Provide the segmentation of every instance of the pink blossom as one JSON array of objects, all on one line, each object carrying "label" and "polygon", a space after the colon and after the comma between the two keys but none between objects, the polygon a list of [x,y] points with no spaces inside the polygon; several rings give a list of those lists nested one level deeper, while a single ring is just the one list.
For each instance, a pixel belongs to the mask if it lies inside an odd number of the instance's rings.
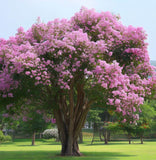
[{"label": "pink blossom", "polygon": [[108,86],[107,83],[102,83],[101,85],[102,87],[107,89]]},{"label": "pink blossom", "polygon": [[133,108],[133,112],[136,112],[136,108],[134,106]]},{"label": "pink blossom", "polygon": [[51,122],[52,123],[54,123],[52,124],[56,123],[56,119],[53,119],[52,117]]},{"label": "pink blossom", "polygon": [[76,72],[76,69],[74,68],[71,70],[74,72]]},{"label": "pink blossom", "polygon": [[12,108],[13,104],[9,104],[6,106],[7,110],[9,110],[11,106]]},{"label": "pink blossom", "polygon": [[110,99],[109,97],[108,101],[109,99],[109,104],[112,105],[114,104],[113,101],[114,103],[114,99]]},{"label": "pink blossom", "polygon": [[8,96],[5,94],[3,94],[2,97],[5,98]]},{"label": "pink blossom", "polygon": [[112,56],[113,53],[111,52],[109,52],[109,56]]},{"label": "pink blossom", "polygon": [[26,71],[25,73],[26,75],[30,75],[30,71]]},{"label": "pink blossom", "polygon": [[41,77],[37,77],[34,79],[39,80],[41,79]]},{"label": "pink blossom", "polygon": [[42,112],[40,110],[36,110],[36,113],[41,114]]},{"label": "pink blossom", "polygon": [[5,113],[1,115],[4,117],[7,118],[9,117],[9,114],[7,113]]},{"label": "pink blossom", "polygon": [[121,101],[119,100],[121,99],[116,99],[115,101],[115,105],[119,105]]},{"label": "pink blossom", "polygon": [[8,97],[13,97],[13,93],[8,93]]},{"label": "pink blossom", "polygon": [[28,121],[27,118],[28,117],[23,116],[23,119],[21,119],[25,122]]},{"label": "pink blossom", "polygon": [[17,33],[21,33],[24,32],[24,28],[23,27],[19,27],[17,31],[19,32]]},{"label": "pink blossom", "polygon": [[124,120],[120,122],[124,123],[128,120],[124,119],[122,119]]}]

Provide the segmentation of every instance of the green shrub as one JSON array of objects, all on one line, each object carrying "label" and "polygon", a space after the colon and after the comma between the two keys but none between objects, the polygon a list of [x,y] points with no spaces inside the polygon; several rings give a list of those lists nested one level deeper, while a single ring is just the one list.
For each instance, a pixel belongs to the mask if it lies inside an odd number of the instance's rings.
[{"label": "green shrub", "polygon": [[0,129],[0,137],[3,136],[3,133]]},{"label": "green shrub", "polygon": [[3,135],[3,133],[4,132],[0,131],[0,143],[3,142],[7,141],[11,141],[12,140],[11,136],[7,135],[8,136]]},{"label": "green shrub", "polygon": [[0,131],[0,143],[5,141],[5,136],[4,136],[2,131]]},{"label": "green shrub", "polygon": [[8,136],[4,136],[5,141],[12,141],[12,140],[11,136],[7,135]]}]

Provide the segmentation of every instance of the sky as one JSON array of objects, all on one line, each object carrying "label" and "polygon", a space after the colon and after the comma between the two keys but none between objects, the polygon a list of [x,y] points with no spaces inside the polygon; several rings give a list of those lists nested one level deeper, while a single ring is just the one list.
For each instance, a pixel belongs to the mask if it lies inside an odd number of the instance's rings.
[{"label": "sky", "polygon": [[10,36],[14,36],[16,33],[18,28],[21,26],[26,30],[30,28],[32,24],[36,22],[38,16],[43,22],[47,22],[55,19],[56,18],[66,18],[70,19],[75,13],[79,11],[82,6],[84,6],[90,9],[94,7],[97,12],[105,11],[109,11],[115,14],[120,14],[122,23],[127,26],[132,25],[136,27],[143,27],[148,35],[147,41],[149,44],[148,48],[149,54],[151,60],[156,60],[156,0],[0,0],[0,38],[8,39]]}]

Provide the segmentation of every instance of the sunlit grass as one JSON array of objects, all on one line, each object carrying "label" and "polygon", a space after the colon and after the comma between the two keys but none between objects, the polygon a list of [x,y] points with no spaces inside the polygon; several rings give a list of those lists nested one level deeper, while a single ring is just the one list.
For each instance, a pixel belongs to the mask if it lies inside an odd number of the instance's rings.
[{"label": "sunlit grass", "polygon": [[80,144],[80,149],[84,156],[80,157],[63,157],[59,156],[60,150],[61,150],[61,146],[59,142],[55,142],[51,140],[37,140],[35,146],[31,146],[31,140],[27,140],[23,139],[21,140],[16,140],[13,142],[0,144],[0,160],[68,160],[72,159],[85,160],[156,160],[156,141],[145,141],[143,145],[139,141],[135,140],[134,143],[133,143],[129,145],[127,141],[110,142],[110,144],[106,145],[105,145],[101,142],[95,142],[92,146],[89,141],[82,144]]}]

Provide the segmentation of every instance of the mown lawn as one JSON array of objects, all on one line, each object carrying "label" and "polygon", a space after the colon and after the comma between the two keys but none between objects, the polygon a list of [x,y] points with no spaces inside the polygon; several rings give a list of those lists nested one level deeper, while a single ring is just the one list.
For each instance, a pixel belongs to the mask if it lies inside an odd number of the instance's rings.
[{"label": "mown lawn", "polygon": [[145,141],[143,145],[139,141],[135,140],[133,144],[129,145],[127,141],[114,142],[110,142],[110,144],[109,145],[105,145],[101,142],[97,142],[90,146],[90,142],[86,142],[82,144],[80,144],[80,149],[84,156],[80,157],[63,157],[59,156],[60,151],[61,149],[61,145],[57,142],[56,142],[49,140],[37,140],[36,142],[36,146],[31,146],[31,140],[22,139],[22,140],[17,139],[13,142],[0,144],[0,160],[68,160],[72,159],[83,160],[156,160],[156,141]]}]

